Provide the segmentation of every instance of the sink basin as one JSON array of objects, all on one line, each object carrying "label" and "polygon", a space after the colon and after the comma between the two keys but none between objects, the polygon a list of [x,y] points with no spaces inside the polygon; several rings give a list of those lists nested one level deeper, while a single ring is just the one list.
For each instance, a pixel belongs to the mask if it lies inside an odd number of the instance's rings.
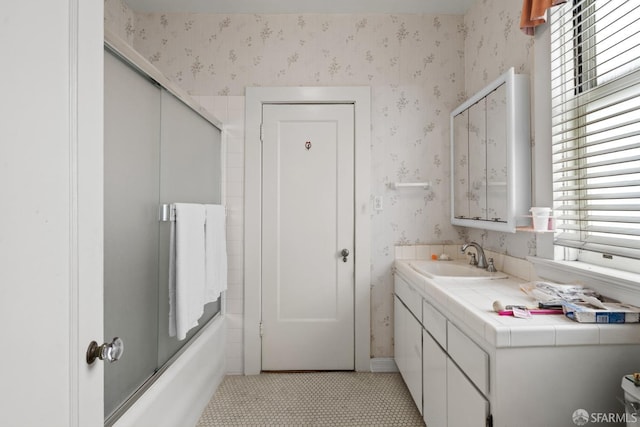
[{"label": "sink basin", "polygon": [[410,261],[409,264],[414,270],[425,276],[433,279],[442,278],[471,279],[499,279],[508,277],[505,273],[499,272],[489,272],[466,263],[455,261],[428,261]]}]

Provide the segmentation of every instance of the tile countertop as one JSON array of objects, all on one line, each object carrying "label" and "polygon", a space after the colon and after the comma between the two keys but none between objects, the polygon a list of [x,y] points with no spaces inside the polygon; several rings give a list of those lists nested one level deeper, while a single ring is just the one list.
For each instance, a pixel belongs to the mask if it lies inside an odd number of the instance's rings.
[{"label": "tile countertop", "polygon": [[450,320],[488,350],[492,348],[517,347],[619,344],[640,344],[640,324],[600,324],[578,323],[562,315],[535,315],[527,320],[510,316],[501,316],[492,309],[493,302],[499,300],[505,305],[519,305],[532,306],[535,302],[520,290],[519,286],[527,281],[514,276],[501,279],[477,279],[469,280],[452,278],[433,280],[417,272],[410,266],[411,260],[395,260],[396,273],[402,277],[430,303]]}]

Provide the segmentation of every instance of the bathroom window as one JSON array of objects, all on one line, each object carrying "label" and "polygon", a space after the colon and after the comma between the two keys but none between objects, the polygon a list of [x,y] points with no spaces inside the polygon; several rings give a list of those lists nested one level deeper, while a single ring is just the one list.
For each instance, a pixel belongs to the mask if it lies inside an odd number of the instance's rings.
[{"label": "bathroom window", "polygon": [[553,9],[551,13],[551,76],[554,214],[556,218],[556,258],[583,261],[632,270],[640,263],[626,262],[616,265],[614,259],[640,259],[640,4],[638,0],[573,0]]}]

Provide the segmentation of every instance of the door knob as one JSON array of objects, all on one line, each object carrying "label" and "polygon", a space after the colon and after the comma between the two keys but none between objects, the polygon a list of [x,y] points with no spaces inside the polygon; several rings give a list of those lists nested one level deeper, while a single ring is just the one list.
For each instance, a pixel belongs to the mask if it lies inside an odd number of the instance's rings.
[{"label": "door knob", "polygon": [[349,250],[345,248],[341,252],[341,254],[343,258],[343,262],[347,262],[347,258],[349,254]]},{"label": "door knob", "polygon": [[96,359],[107,360],[110,362],[114,362],[120,359],[123,353],[124,346],[123,342],[119,337],[114,337],[111,343],[105,343],[99,346],[96,341],[92,341],[89,345],[86,355],[86,360],[88,364],[92,364]]}]

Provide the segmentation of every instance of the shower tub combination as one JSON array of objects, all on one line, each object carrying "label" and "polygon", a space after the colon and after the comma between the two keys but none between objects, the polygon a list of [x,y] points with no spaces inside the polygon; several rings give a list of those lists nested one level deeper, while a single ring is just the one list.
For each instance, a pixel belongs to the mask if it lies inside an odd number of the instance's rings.
[{"label": "shower tub combination", "polygon": [[104,249],[104,338],[120,337],[126,348],[121,359],[104,365],[104,388],[105,426],[167,425],[195,425],[201,412],[224,376],[225,352],[224,292],[217,301],[206,304],[197,326],[182,340],[169,336],[169,292],[168,288],[170,223],[159,216],[160,206],[178,202],[210,204],[221,204],[223,167],[222,124],[199,107],[143,58],[115,36],[106,33],[105,45]]}]

